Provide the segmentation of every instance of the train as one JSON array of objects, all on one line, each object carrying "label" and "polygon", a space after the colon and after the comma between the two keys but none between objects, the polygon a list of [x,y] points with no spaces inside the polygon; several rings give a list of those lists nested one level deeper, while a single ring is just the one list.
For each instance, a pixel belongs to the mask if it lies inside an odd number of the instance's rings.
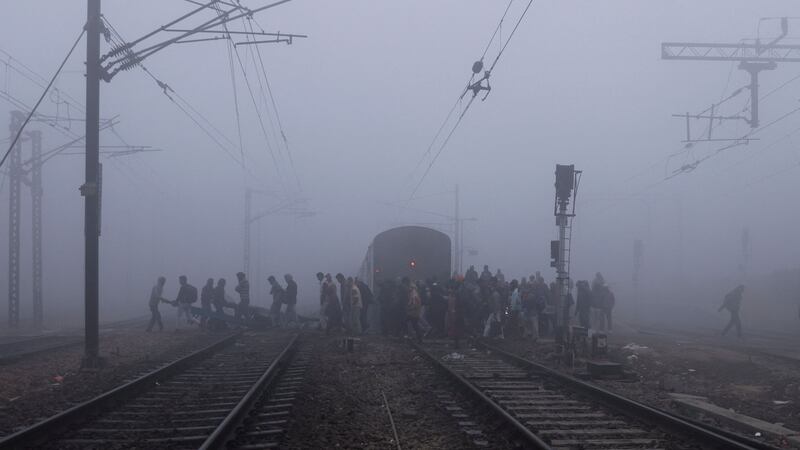
[{"label": "train", "polygon": [[412,280],[424,280],[434,277],[439,280],[449,279],[452,265],[452,250],[451,239],[446,233],[430,228],[419,226],[402,226],[389,229],[376,235],[369,246],[359,272],[359,276],[373,291],[382,281],[408,277]]}]

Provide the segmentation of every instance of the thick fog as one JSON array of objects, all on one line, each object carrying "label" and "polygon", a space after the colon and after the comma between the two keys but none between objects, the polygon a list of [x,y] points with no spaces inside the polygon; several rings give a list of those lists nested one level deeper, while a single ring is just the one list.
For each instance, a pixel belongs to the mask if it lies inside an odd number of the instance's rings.
[{"label": "thick fog", "polygon": [[[119,117],[114,129],[100,132],[103,146],[146,145],[162,151],[104,156],[101,255],[101,313],[104,320],[146,314],[148,291],[159,274],[167,277],[166,296],[174,297],[181,273],[198,287],[209,277],[227,277],[230,287],[243,266],[243,224],[245,189],[253,188],[253,214],[271,210],[291,199],[306,199],[299,206],[315,215],[271,214],[253,224],[251,281],[257,305],[268,305],[266,275],[292,273],[300,284],[300,311],[317,303],[316,271],[355,275],[373,235],[399,224],[424,224],[452,233],[455,184],[460,186],[462,216],[478,219],[465,223],[465,265],[501,267],[510,279],[540,271],[550,280],[556,276],[549,264],[550,240],[557,238],[553,207],[555,164],[573,164],[582,171],[572,243],[572,279],[590,279],[599,270],[618,293],[618,308],[631,318],[636,300],[631,287],[634,239],[645,242],[638,312],[642,320],[666,319],[710,327],[725,318],[714,315],[723,295],[740,282],[753,286],[745,307],[763,325],[796,323],[800,286],[797,276],[800,236],[797,232],[800,159],[796,137],[800,65],[785,62],[761,74],[761,126],[751,143],[716,152],[729,142],[700,143],[685,149],[685,121],[671,114],[699,113],[749,83],[749,76],[730,62],[662,61],[660,43],[670,41],[735,43],[759,35],[766,41],[780,34],[780,22],[761,18],[799,15],[796,1],[690,0],[535,1],[491,75],[492,92],[484,102],[477,98],[412,199],[408,200],[431,159],[430,155],[414,170],[466,82],[505,9],[506,2],[482,0],[322,1],[296,0],[257,14],[258,25],[269,31],[309,35],[290,44],[266,44],[258,46],[289,147],[284,146],[253,46],[236,47],[248,80],[224,40],[174,45],[145,60],[144,67],[174,90],[172,99],[199,112],[227,153],[179,108],[146,72],[134,67],[102,85],[102,117]],[[49,160],[44,167],[44,233],[45,321],[50,327],[81,323],[83,295],[83,158],[79,147]],[[49,79],[86,22],[85,1],[38,0],[0,4],[1,88],[30,107],[41,89],[7,68],[8,55]],[[131,41],[195,7],[180,0],[104,1],[104,16],[124,38]],[[84,134],[82,121],[67,121],[65,98],[50,95],[39,112],[58,116],[61,129],[34,120],[27,128],[43,130],[45,151]],[[85,46],[82,41],[55,85],[70,96],[69,116],[82,118]],[[24,322],[31,317],[30,192],[23,186],[21,313]],[[493,60],[527,2],[517,0],[486,55]],[[743,120],[714,123],[714,138],[736,138],[751,131]],[[721,105],[718,114],[731,115],[747,107],[748,90]],[[7,238],[0,239],[0,292],[7,292]],[[8,234],[8,183],[0,192],[0,233]],[[743,266],[742,230],[749,230],[753,257]],[[791,19],[786,44],[798,44],[800,20]],[[5,124],[15,106],[0,100],[0,124]],[[702,138],[707,121],[693,122],[693,137]],[[242,146],[240,154],[235,101],[239,106]],[[673,172],[702,159],[694,171]],[[263,118],[263,131],[246,83]],[[232,66],[238,95],[233,97]],[[245,29],[240,20],[230,30]]]}]

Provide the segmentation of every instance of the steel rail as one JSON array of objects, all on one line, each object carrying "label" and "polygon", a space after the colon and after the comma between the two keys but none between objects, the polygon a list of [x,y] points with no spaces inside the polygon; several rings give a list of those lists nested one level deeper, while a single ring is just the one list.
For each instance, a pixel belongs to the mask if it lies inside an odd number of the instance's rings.
[{"label": "steel rail", "polygon": [[[38,335],[9,342],[0,343],[0,366],[10,364],[24,359],[30,357],[53,351],[60,350],[84,344],[84,339],[83,335],[74,334],[73,331],[68,330],[64,334]],[[122,327],[126,328],[130,326],[144,326],[149,318],[143,316],[131,319],[126,319],[115,322],[109,322],[101,325],[102,330]],[[37,344],[49,341],[55,341],[49,345],[38,346]]]},{"label": "steel rail", "polygon": [[0,449],[9,449],[28,448],[47,440],[49,436],[62,430],[71,425],[88,420],[94,412],[100,409],[121,401],[155,384],[158,380],[166,378],[236,340],[243,333],[237,332],[228,335],[205,347],[160,368],[154,370],[132,381],[122,385],[24,429],[0,439]]},{"label": "steel rail", "polygon": [[523,438],[531,446],[526,448],[549,450],[552,447],[534,433],[526,426],[514,417],[501,406],[483,392],[472,383],[437,359],[434,355],[429,352],[417,343],[410,341],[411,345],[443,372],[456,381],[465,389],[513,428],[516,433]]},{"label": "steel rail", "polygon": [[276,358],[271,362],[269,366],[245,395],[199,448],[200,450],[204,450],[224,448],[226,443],[235,437],[236,431],[261,396],[278,378],[279,373],[287,366],[296,349],[296,344],[300,334],[295,334]]},{"label": "steel rail", "polygon": [[[84,341],[82,337],[74,336],[37,336],[39,337],[13,342],[0,344],[0,366],[9,364],[23,359],[29,357],[43,353],[67,348],[82,345]],[[38,345],[44,343],[46,345]]]},{"label": "steel rail", "polygon": [[596,399],[626,415],[650,422],[698,439],[702,442],[720,449],[731,450],[737,449],[742,450],[780,450],[776,447],[737,436],[732,433],[711,426],[698,423],[620,395],[603,388],[562,373],[543,365],[516,355],[491,345],[481,340],[477,340],[475,344],[490,351],[515,364],[547,376],[571,387],[576,388],[586,395]]}]

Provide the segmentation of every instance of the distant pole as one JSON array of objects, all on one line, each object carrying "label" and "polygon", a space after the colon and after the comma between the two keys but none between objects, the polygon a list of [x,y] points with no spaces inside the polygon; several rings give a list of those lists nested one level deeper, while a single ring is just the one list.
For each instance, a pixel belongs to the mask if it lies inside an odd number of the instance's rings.
[{"label": "distant pole", "polygon": [[461,235],[461,225],[460,212],[459,185],[456,183],[454,195],[455,199],[454,222],[454,239],[455,243],[454,260],[454,266],[455,270],[458,274],[462,274],[462,258]]},{"label": "distant pole", "polygon": [[243,270],[249,280],[250,278],[251,254],[251,244],[252,200],[252,190],[247,187],[245,194],[244,223],[244,253]]},{"label": "distant pole", "polygon": [[33,320],[35,328],[41,328],[43,324],[43,272],[42,249],[42,203],[43,195],[42,172],[42,132],[37,130],[29,133],[32,141],[31,195],[32,201],[32,245],[33,253],[32,257],[33,271]]},{"label": "distant pole", "polygon": [[639,304],[641,300],[640,297],[640,286],[641,268],[643,256],[643,242],[639,239],[634,240],[633,257],[633,275],[634,305],[634,321],[638,323],[639,319]]},{"label": "distant pole", "polygon": [[682,287],[685,283],[684,270],[684,214],[682,197],[678,196],[677,198],[678,218],[678,233],[679,231],[678,240],[679,238],[678,247],[678,279]]},{"label": "distant pole", "polygon": [[[10,328],[19,328],[19,291],[20,259],[20,222],[22,169],[21,160],[22,140],[19,139],[10,155],[9,164],[9,256],[8,299],[8,320]],[[24,121],[25,117],[20,111],[12,111],[11,116],[10,131],[12,136],[16,134]]]},{"label": "distant pole", "polygon": [[80,191],[85,200],[85,351],[83,366],[87,368],[96,368],[102,363],[99,354],[99,249],[100,217],[99,140],[101,60],[100,59],[100,41],[102,29],[101,16],[101,0],[87,0],[87,12],[86,35],[87,44],[86,73],[86,93],[85,182]]}]

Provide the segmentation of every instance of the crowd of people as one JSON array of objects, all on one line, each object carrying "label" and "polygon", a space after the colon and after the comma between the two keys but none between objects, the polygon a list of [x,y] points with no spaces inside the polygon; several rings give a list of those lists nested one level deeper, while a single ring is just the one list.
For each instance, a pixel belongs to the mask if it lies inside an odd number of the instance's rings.
[{"label": "crowd of people", "polygon": [[[237,283],[234,289],[239,298],[238,303],[226,294],[226,278],[216,280],[209,278],[198,294],[197,288],[189,283],[186,276],[182,275],[178,278],[179,286],[178,294],[174,300],[165,299],[163,293],[167,278],[160,276],[151,290],[148,306],[152,315],[146,331],[150,332],[156,327],[163,332],[164,326],[159,307],[162,302],[177,308],[176,329],[183,324],[196,325],[203,329],[212,330],[228,327],[223,319],[226,309],[231,309],[233,320],[243,323],[254,319],[253,309],[250,305],[250,284],[244,272],[236,273]],[[297,284],[289,273],[284,276],[286,287],[282,286],[272,275],[268,278],[271,288],[270,293],[273,299],[267,320],[276,326],[291,326],[297,323],[296,307],[297,299]],[[192,314],[192,306],[199,300],[203,314]]]},{"label": "crowd of people", "polygon": [[424,336],[453,338],[457,345],[464,336],[506,337],[535,339],[556,333],[558,305],[568,325],[572,316],[572,307],[575,306],[575,318],[580,326],[611,330],[614,296],[599,272],[591,283],[582,280],[577,283],[577,303],[569,293],[563,302],[557,301],[557,287],[555,282],[548,284],[539,272],[529,277],[508,281],[500,268],[493,274],[486,265],[480,275],[472,265],[463,276],[456,275],[442,282],[436,279],[414,280],[407,278],[383,280],[377,284],[375,298],[369,287],[357,278],[319,273],[321,326],[327,333],[343,331],[352,334],[364,333],[370,326],[367,312],[371,304],[376,304],[380,311],[378,324],[382,334],[393,336],[411,336],[420,341]]},{"label": "crowd of people", "polygon": [[339,273],[333,278],[330,273],[324,274],[319,271],[316,275],[320,289],[320,329],[324,329],[326,333],[343,331],[353,334],[359,334],[366,333],[370,327],[368,316],[369,307],[374,301],[372,292],[368,285],[356,277],[350,277],[346,278],[343,274]]},{"label": "crowd of people", "polygon": [[[374,328],[379,328],[381,334],[388,336],[411,336],[420,341],[426,336],[454,339],[456,346],[464,336],[535,339],[555,334],[559,323],[566,327],[574,323],[587,329],[611,331],[615,297],[600,272],[591,280],[576,281],[574,298],[571,279],[568,293],[560,299],[558,286],[554,280],[548,284],[540,273],[508,281],[500,268],[493,274],[486,265],[480,274],[471,266],[463,276],[456,274],[440,283],[435,277],[424,280],[412,280],[408,277],[379,281],[374,295],[369,286],[357,277],[316,273],[319,284],[319,328],[328,334],[343,332],[353,335],[363,334]],[[146,331],[165,329],[159,307],[163,302],[176,308],[176,329],[184,324],[197,325],[202,329],[213,330],[226,327],[225,310],[229,309],[234,320],[242,324],[255,318],[250,302],[250,286],[245,273],[239,272],[234,290],[239,296],[238,303],[226,294],[226,280],[209,278],[199,292],[183,274],[178,279],[179,289],[175,300],[164,299],[165,276],[159,277],[151,290],[149,301],[151,317]],[[298,286],[290,273],[283,276],[285,287],[273,276],[268,277],[272,302],[266,318],[272,326],[292,327],[299,325],[296,310]],[[742,336],[739,312],[744,286],[740,285],[727,295],[719,310],[728,309],[731,317],[722,334],[735,327],[738,337]],[[378,307],[377,323],[371,325],[369,311],[373,304]],[[198,300],[204,313],[193,313],[192,307]]]}]

